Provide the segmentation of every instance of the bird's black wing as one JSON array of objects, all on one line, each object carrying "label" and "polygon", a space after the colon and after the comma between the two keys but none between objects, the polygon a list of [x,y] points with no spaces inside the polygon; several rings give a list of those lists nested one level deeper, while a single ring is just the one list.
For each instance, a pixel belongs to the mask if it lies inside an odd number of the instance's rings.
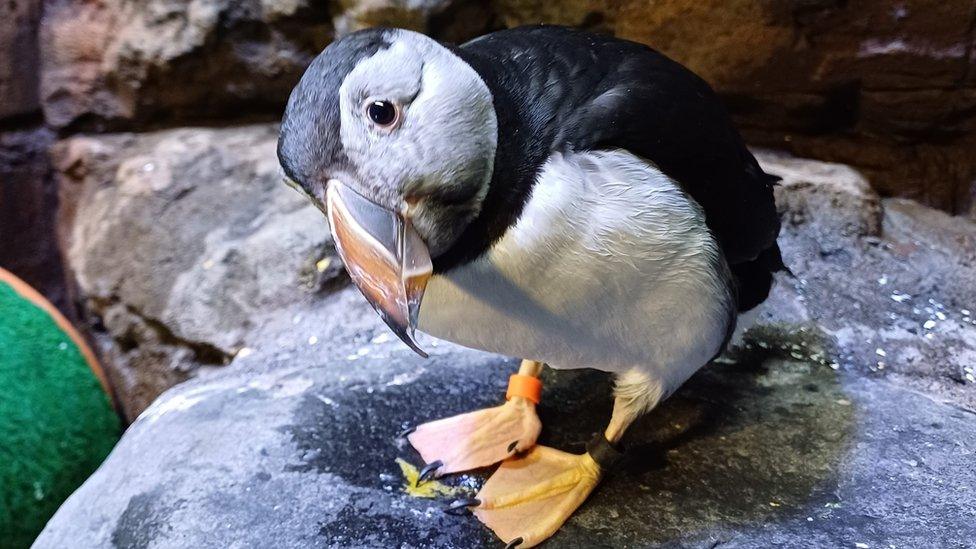
[{"label": "bird's black wing", "polygon": [[[741,309],[762,300],[768,291],[769,272],[783,267],[775,241],[780,227],[773,196],[774,176],[764,173],[732,124],[724,108],[707,83],[687,69],[645,45],[562,27],[536,26],[499,31],[462,46],[462,54],[485,79],[496,99],[496,110],[515,119],[499,123],[501,140],[512,142],[511,147],[531,152],[518,169],[541,164],[552,152],[621,148],[650,161],[675,181],[704,209],[708,226],[721,245],[727,261],[739,280]],[[502,155],[517,153],[500,150],[501,173],[508,178],[503,186],[519,185],[525,173],[508,174]],[[508,189],[519,197],[520,189]]]}]

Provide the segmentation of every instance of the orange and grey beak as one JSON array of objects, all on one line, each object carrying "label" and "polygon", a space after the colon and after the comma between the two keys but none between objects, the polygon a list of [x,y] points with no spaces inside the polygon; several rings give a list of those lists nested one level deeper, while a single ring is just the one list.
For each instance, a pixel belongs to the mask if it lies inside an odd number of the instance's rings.
[{"label": "orange and grey beak", "polygon": [[337,180],[329,180],[326,191],[327,214],[338,252],[353,282],[396,335],[413,350],[424,357],[428,356],[417,344],[414,337],[424,291],[433,270],[428,248],[408,218],[372,202]]}]

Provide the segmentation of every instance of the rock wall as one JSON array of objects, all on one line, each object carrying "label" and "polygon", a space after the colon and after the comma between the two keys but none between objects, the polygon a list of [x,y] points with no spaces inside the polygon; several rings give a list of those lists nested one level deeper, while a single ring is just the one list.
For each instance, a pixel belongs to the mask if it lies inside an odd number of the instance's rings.
[{"label": "rock wall", "polygon": [[59,252],[53,236],[55,232],[56,187],[52,171],[46,154],[54,139],[53,133],[42,126],[30,126],[0,133],[0,266],[16,274],[44,293],[52,302],[63,309],[67,309],[67,300],[64,294],[64,283]]},{"label": "rock wall", "polygon": [[204,368],[224,365],[246,350],[247,334],[259,326],[263,316],[327,289],[342,272],[335,255],[325,218],[305,198],[281,184],[275,152],[277,128],[274,124],[225,129],[182,129],[143,134],[117,134],[101,137],[76,137],[59,142],[52,154],[61,178],[61,209],[62,245],[75,289],[100,352],[110,365],[109,374],[121,397],[123,409],[132,418],[152,402],[161,390],[184,380]]},{"label": "rock wall", "polygon": [[559,2],[536,0],[431,0],[407,3],[390,0],[371,0],[326,4],[304,0],[229,1],[225,0],[49,0],[41,26],[41,98],[47,122],[61,129],[137,129],[148,125],[171,125],[186,120],[275,118],[305,65],[335,35],[373,24],[402,26],[461,41],[492,28],[544,22],[582,26],[650,44],[699,72],[723,94],[741,127],[754,143],[788,149],[797,154],[843,162],[861,168],[882,194],[910,197],[951,212],[975,214],[976,154],[976,56],[974,52],[976,5],[972,0],[873,0],[855,3],[828,0],[776,2],[764,0],[717,1],[571,0]]},{"label": "rock wall", "polygon": [[[976,2],[921,0],[845,2],[837,0],[739,1],[641,0],[342,0],[15,0],[0,6],[0,51],[15,53],[0,57],[0,263],[34,283],[60,304],[66,304],[55,236],[56,185],[61,187],[60,239],[79,316],[90,328],[115,379],[132,396],[125,403],[127,414],[136,414],[164,388],[239,354],[250,324],[281,300],[306,299],[336,277],[335,267],[321,262],[329,246],[317,219],[276,189],[272,126],[305,65],[335,36],[368,26],[402,26],[457,43],[499,27],[542,22],[576,25],[649,44],[693,68],[716,87],[750,142],[855,166],[880,195],[909,197],[952,213],[976,218]],[[278,221],[310,240],[288,240]],[[284,238],[281,250],[270,252]]]},{"label": "rock wall", "polygon": [[705,1],[583,0],[550,3],[539,0],[497,0],[496,5],[506,26],[543,21],[588,26],[649,44],[693,68],[722,93],[739,124],[752,142],[787,149],[800,155],[837,161],[860,167],[882,194],[910,197],[951,212],[976,215],[976,32],[976,2],[969,0],[869,0],[855,3],[829,0],[771,2],[763,0]]},{"label": "rock wall", "polygon": [[308,64],[336,35],[368,26],[399,26],[464,40],[489,29],[484,19],[458,9],[451,0],[321,2],[313,0],[48,0],[40,31],[41,56],[44,60],[40,90],[46,121],[56,127],[77,130],[105,130],[134,129],[192,121],[278,119],[290,91]]}]

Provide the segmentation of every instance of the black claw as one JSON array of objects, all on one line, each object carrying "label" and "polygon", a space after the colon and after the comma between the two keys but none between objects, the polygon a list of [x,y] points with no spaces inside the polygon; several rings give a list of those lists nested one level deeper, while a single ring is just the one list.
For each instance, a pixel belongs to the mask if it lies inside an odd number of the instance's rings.
[{"label": "black claw", "polygon": [[519,537],[514,539],[507,544],[506,545],[504,549],[512,549],[523,543],[523,537]]},{"label": "black claw", "polygon": [[513,441],[508,447],[507,451],[510,453],[516,450],[516,448],[518,441]]},{"label": "black claw", "polygon": [[471,511],[467,507],[477,506],[481,504],[480,500],[472,497],[467,498],[458,498],[445,507],[444,512],[453,515],[460,515],[467,514]]},{"label": "black claw", "polygon": [[413,426],[415,427],[409,427],[401,431],[401,432],[396,435],[396,438],[404,438],[411,434],[415,431],[417,427]]},{"label": "black claw", "polygon": [[428,481],[434,478],[438,469],[444,464],[441,460],[436,460],[422,468],[416,483],[417,486],[424,482]]}]

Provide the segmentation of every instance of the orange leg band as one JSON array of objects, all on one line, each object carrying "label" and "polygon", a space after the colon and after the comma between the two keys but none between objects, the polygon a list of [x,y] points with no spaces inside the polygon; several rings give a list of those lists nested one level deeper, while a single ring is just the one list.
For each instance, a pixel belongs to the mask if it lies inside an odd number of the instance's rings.
[{"label": "orange leg band", "polygon": [[540,379],[534,376],[518,374],[514,374],[510,376],[508,388],[506,394],[506,400],[510,399],[514,396],[522,397],[531,401],[535,404],[539,403],[541,399],[542,383]]}]

